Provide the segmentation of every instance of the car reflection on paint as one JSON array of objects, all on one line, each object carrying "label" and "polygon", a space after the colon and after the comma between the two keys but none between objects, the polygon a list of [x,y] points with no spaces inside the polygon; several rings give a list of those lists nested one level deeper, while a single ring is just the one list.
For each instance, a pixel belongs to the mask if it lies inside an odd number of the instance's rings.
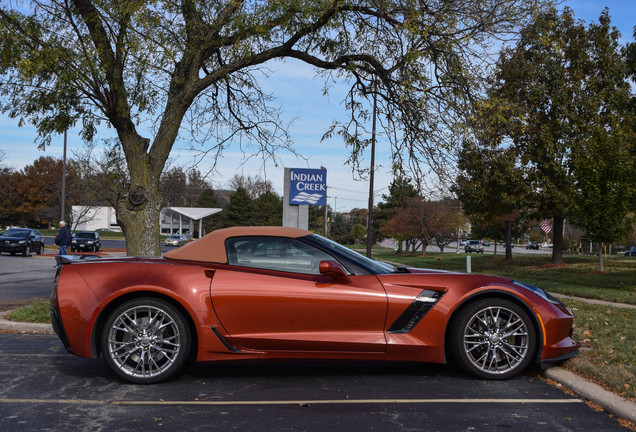
[{"label": "car reflection on paint", "polygon": [[117,376],[134,383],[154,383],[175,375],[189,358],[199,361],[225,361],[251,359],[359,359],[442,363],[452,361],[478,378],[503,379],[516,375],[532,364],[546,365],[577,355],[578,344],[571,339],[573,315],[569,309],[542,289],[508,278],[392,266],[371,260],[309,231],[279,227],[239,227],[219,230],[160,257],[137,257],[75,260],[70,257],[60,257],[50,304],[53,327],[69,352],[91,358],[102,356]]}]

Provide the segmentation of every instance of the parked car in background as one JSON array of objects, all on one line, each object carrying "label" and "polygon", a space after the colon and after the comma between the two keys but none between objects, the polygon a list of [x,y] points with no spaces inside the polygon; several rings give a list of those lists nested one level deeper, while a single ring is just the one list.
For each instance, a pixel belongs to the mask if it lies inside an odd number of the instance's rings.
[{"label": "parked car in background", "polygon": [[98,233],[95,231],[81,231],[76,233],[71,243],[71,252],[84,251],[99,252],[101,245],[101,240]]},{"label": "parked car in background", "polygon": [[624,255],[627,256],[629,256],[636,257],[636,246],[631,248],[631,252],[629,248],[625,251]]},{"label": "parked car in background", "polygon": [[481,240],[481,244],[485,247],[489,247],[491,243],[490,242],[489,240]]},{"label": "parked car in background", "polygon": [[175,246],[179,247],[184,245],[187,243],[187,239],[182,235],[178,235],[174,234],[175,235],[170,235],[164,242],[165,246]]},{"label": "parked car in background", "polygon": [[452,361],[480,379],[506,379],[518,374],[533,364],[547,365],[577,355],[579,344],[572,339],[573,314],[570,309],[542,289],[510,278],[412,268],[398,268],[373,260],[309,231],[284,227],[236,227],[215,231],[196,241],[165,253],[163,257],[111,258],[107,260],[73,255],[56,257],[58,267],[50,299],[52,326],[69,353],[85,357],[103,359],[117,376],[130,382],[148,384],[162,381],[179,372],[188,360],[206,361],[294,359],[304,361],[320,359],[410,361],[441,363]]},{"label": "parked car in background", "polygon": [[481,244],[479,240],[467,240],[465,246],[465,252],[468,253],[474,252],[478,253],[482,253],[484,252],[484,248],[482,244]]},{"label": "parked car in background", "polygon": [[0,252],[6,252],[15,255],[20,252],[23,256],[30,256],[34,251],[39,255],[43,254],[45,247],[45,243],[44,238],[38,230],[26,228],[10,228],[5,233],[0,236]]},{"label": "parked car in background", "polygon": [[539,250],[541,245],[537,242],[530,241],[526,246],[526,249],[531,250]]}]

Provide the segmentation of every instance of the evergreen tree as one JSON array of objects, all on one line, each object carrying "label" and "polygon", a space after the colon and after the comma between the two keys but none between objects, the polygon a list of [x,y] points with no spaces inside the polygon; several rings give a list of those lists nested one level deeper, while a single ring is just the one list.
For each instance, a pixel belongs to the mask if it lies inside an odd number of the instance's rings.
[{"label": "evergreen tree", "polygon": [[243,226],[248,226],[252,225],[254,218],[254,204],[247,191],[242,187],[238,187],[230,196],[230,200],[224,211],[225,212],[224,223],[224,227]]},{"label": "evergreen tree", "polygon": [[262,226],[282,226],[282,213],[283,211],[282,198],[272,191],[266,191],[254,200],[254,220],[252,224]]}]

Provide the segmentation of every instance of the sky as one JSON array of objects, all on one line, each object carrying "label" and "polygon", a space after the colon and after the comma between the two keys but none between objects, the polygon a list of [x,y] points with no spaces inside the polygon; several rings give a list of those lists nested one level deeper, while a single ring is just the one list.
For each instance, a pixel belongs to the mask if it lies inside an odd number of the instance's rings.
[{"label": "sky", "polygon": [[[228,182],[235,174],[258,175],[271,181],[277,193],[282,196],[284,167],[299,168],[327,168],[328,204],[336,211],[347,211],[353,208],[366,208],[368,203],[369,182],[353,175],[351,167],[345,164],[350,153],[339,137],[320,142],[324,133],[334,120],[345,120],[346,114],[341,104],[342,94],[338,94],[338,88],[329,96],[322,95],[323,80],[315,77],[314,70],[300,63],[295,61],[275,64],[276,69],[265,86],[274,93],[287,121],[293,120],[290,131],[296,150],[305,159],[284,153],[279,154],[280,161],[278,165],[255,158],[245,162],[244,155],[234,147],[223,153],[223,158],[215,171],[206,178],[215,189],[227,188]],[[3,164],[19,171],[43,155],[61,159],[63,155],[63,136],[54,137],[51,145],[45,151],[37,150],[35,129],[29,126],[18,127],[18,120],[0,114],[0,147],[6,154]],[[612,23],[622,34],[621,44],[633,41],[633,29],[636,24],[636,0],[570,0],[563,3],[574,11],[575,17],[589,23],[597,20],[605,6],[609,8]],[[382,194],[388,193],[388,186],[392,180],[389,146],[379,135],[377,140],[374,202],[382,201]],[[182,166],[186,169],[194,164],[194,156],[188,149],[187,143],[176,143],[170,157],[172,166]],[[77,130],[71,129],[68,133],[68,158],[84,147]],[[112,129],[102,128],[99,133],[98,140],[116,136]],[[212,167],[205,161],[196,167],[205,174]]]}]

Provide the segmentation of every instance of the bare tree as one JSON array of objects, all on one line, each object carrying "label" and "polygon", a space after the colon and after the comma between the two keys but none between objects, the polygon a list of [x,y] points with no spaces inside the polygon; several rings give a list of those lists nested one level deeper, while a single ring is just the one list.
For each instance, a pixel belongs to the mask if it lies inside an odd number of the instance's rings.
[{"label": "bare tree", "polygon": [[128,183],[115,204],[118,220],[127,236],[129,254],[159,254],[160,177],[176,140],[180,137],[199,144],[203,154],[217,158],[232,145],[247,157],[275,158],[281,150],[295,152],[280,110],[261,86],[261,80],[269,76],[269,62],[291,58],[313,66],[324,75],[326,83],[343,80],[351,86],[345,102],[351,117],[335,124],[328,134],[340,133],[351,147],[353,167],[357,167],[366,143],[367,98],[377,92],[382,125],[393,147],[394,165],[419,173],[429,165],[442,174],[442,161],[454,152],[454,122],[462,115],[472,87],[480,77],[494,39],[509,36],[516,26],[548,0],[482,0],[423,1],[381,0],[256,1],[236,0],[170,0],[158,2],[103,0],[34,0],[22,3],[6,0],[0,2],[0,48],[4,54],[0,67],[0,110],[37,126],[42,147],[50,142],[51,137],[80,122],[84,139],[93,139],[97,125],[105,121],[116,130],[125,158]]}]

